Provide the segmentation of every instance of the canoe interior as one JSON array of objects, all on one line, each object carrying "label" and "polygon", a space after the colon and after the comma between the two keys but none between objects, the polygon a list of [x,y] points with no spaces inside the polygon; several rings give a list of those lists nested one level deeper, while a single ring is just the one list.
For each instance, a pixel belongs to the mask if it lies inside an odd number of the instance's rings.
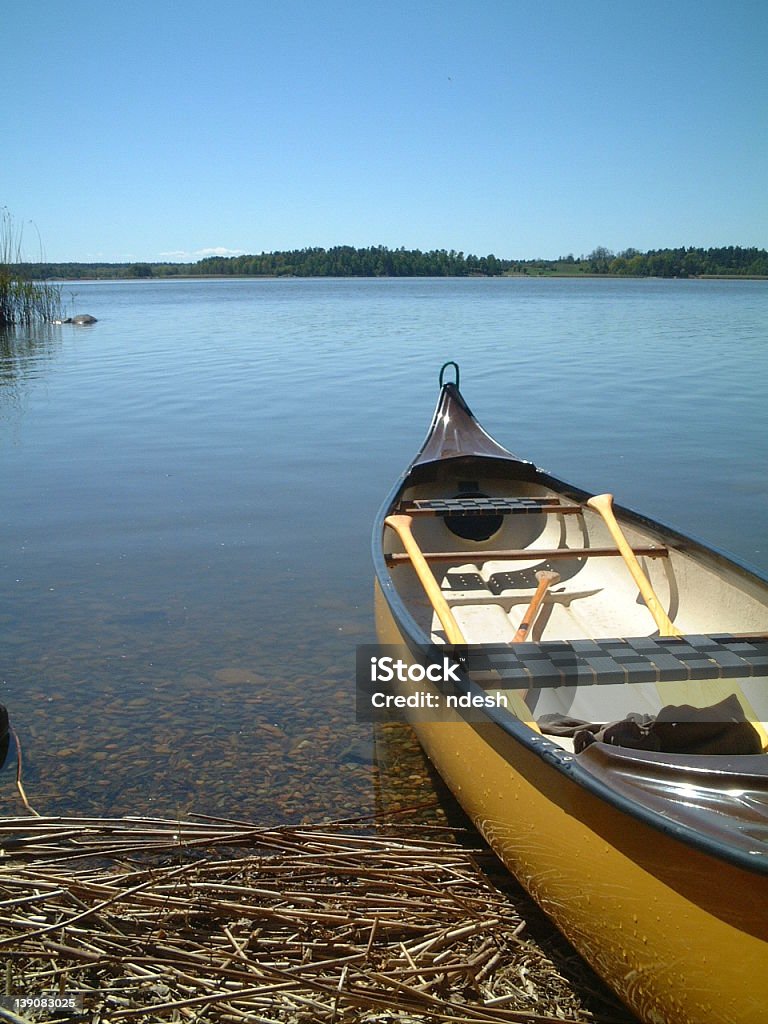
[{"label": "canoe interior", "polygon": [[[561,579],[549,589],[528,637],[532,642],[658,636],[658,629],[620,555],[586,556],[585,549],[616,549],[601,515],[588,508],[573,509],[581,495],[552,487],[530,464],[477,458],[451,459],[412,469],[393,509],[412,509],[415,502],[475,495],[499,499],[551,499],[564,505],[567,511],[477,516],[469,512],[462,517],[414,513],[412,530],[469,645],[511,643],[537,585],[535,572],[544,569],[557,570]],[[768,585],[717,554],[635,517],[619,515],[622,528],[632,547],[651,552],[638,558],[671,622],[684,634],[768,634]],[[656,715],[664,704],[708,705],[722,699],[724,683],[720,680],[714,685],[703,681],[544,688],[528,691],[525,699],[535,716],[557,712],[592,722],[614,721],[632,712]],[[407,558],[393,562],[390,571],[394,587],[424,633],[441,644],[446,636]],[[751,717],[768,723],[768,679],[755,677],[730,684]],[[395,532],[384,530],[383,553],[396,556],[404,550]],[[583,553],[563,557],[565,548]],[[458,535],[475,532],[481,539]]]}]

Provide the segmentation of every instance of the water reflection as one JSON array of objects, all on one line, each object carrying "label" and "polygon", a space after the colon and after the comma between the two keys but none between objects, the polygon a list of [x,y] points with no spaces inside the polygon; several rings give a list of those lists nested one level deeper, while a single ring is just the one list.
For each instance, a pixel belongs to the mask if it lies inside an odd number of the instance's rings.
[{"label": "water reflection", "polygon": [[56,356],[61,346],[61,329],[55,325],[42,324],[31,326],[13,326],[0,328],[0,405],[10,397],[18,401],[19,385],[24,381],[38,376],[44,366]]}]

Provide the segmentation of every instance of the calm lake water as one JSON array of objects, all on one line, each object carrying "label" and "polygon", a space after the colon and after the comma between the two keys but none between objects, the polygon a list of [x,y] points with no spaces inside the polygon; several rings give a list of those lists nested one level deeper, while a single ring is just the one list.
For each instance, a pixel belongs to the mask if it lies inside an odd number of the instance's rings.
[{"label": "calm lake water", "polygon": [[[768,571],[768,401],[768,282],[565,280],[288,280],[71,283],[62,287],[66,305],[99,318],[92,328],[46,327],[0,339],[0,455],[2,471],[0,570],[0,696],[22,741],[27,795],[41,813],[177,815],[188,811],[278,821],[368,814],[384,801],[381,776],[372,770],[373,734],[354,720],[355,645],[373,641],[369,534],[376,507],[423,439],[437,395],[437,372],[447,358],[461,364],[463,393],[485,427],[508,447],[551,471],[683,529]],[[427,787],[407,736],[384,753],[391,780]],[[10,764],[0,779],[0,814],[21,812]]]}]

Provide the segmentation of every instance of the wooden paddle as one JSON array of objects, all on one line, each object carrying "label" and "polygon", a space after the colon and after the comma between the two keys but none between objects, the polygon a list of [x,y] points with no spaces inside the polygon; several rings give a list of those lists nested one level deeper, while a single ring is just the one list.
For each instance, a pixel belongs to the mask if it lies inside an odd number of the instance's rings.
[{"label": "wooden paddle", "polygon": [[412,516],[399,514],[388,516],[385,520],[385,525],[395,530],[403,544],[418,577],[444,630],[449,643],[463,645],[467,643],[455,618],[422,552],[411,532]]},{"label": "wooden paddle", "polygon": [[585,503],[601,515],[629,570],[644,600],[659,629],[660,636],[678,636],[682,635],[672,623],[663,608],[649,581],[615,517],[612,507],[613,496],[610,492],[592,497]]},{"label": "wooden paddle", "polygon": [[[409,556],[415,572],[444,630],[450,644],[466,645],[467,642],[420,548],[411,531],[412,517],[403,513],[385,517],[384,524],[396,532]],[[507,691],[505,695],[509,707],[518,718],[531,729],[537,732],[541,731],[533,719],[531,711],[525,703],[524,698],[525,691]]]},{"label": "wooden paddle", "polygon": [[528,607],[525,612],[519,627],[513,638],[512,643],[525,641],[528,633],[535,620],[537,613],[549,587],[557,583],[560,579],[560,574],[552,570],[541,570],[536,572],[535,576],[538,581],[538,586]]}]

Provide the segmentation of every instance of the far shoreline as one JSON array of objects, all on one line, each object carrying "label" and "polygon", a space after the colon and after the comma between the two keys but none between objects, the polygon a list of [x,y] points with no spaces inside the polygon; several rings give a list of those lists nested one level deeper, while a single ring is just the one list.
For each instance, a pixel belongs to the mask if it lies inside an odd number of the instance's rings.
[{"label": "far shoreline", "polygon": [[121,282],[140,284],[151,284],[184,281],[225,281],[332,280],[336,281],[416,280],[509,280],[526,281],[543,279],[554,280],[615,280],[692,281],[768,281],[768,275],[722,274],[675,276],[653,275],[638,275],[582,272],[570,274],[553,272],[513,273],[494,275],[302,275],[284,274],[280,275],[220,274],[181,274],[140,277],[125,275],[82,277],[53,277],[44,280],[53,284],[100,283]]},{"label": "far shoreline", "polygon": [[42,261],[16,264],[19,275],[30,280],[102,280],[257,278],[272,280],[281,278],[382,279],[417,278],[517,278],[560,277],[565,278],[751,279],[768,279],[768,249],[738,246],[711,248],[680,247],[650,250],[644,253],[632,248],[616,253],[600,245],[588,255],[525,259],[500,258],[494,255],[479,256],[452,249],[421,250],[380,246],[356,247],[338,244],[329,248],[319,247],[227,256],[213,256],[177,262],[141,261]]}]

